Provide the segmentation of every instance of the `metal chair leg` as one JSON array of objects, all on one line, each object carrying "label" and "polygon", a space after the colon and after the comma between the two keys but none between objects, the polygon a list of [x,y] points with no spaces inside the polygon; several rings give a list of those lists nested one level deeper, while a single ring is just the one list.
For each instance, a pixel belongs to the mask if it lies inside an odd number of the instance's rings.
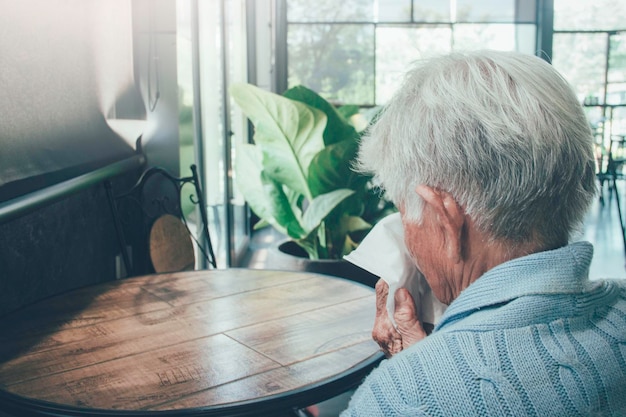
[{"label": "metal chair leg", "polygon": [[624,223],[624,220],[622,216],[621,205],[620,201],[619,194],[616,184],[616,179],[617,178],[613,177],[610,188],[609,192],[613,192],[615,195],[615,199],[617,207],[619,220],[622,233],[622,237],[624,249],[625,257],[626,255],[626,231]]}]

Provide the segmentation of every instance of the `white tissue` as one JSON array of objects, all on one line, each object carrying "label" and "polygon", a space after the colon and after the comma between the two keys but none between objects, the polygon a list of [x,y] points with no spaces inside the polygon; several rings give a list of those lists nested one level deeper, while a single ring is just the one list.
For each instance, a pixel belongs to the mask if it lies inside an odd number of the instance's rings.
[{"label": "white tissue", "polygon": [[394,213],[378,222],[354,251],[343,258],[385,280],[389,287],[389,295],[387,299],[387,309],[392,322],[395,305],[394,295],[398,288],[406,288],[414,299],[419,319],[423,323],[428,323],[436,325],[447,306],[439,301],[432,292],[423,274],[418,270],[407,249],[404,242],[404,235],[400,213]]}]

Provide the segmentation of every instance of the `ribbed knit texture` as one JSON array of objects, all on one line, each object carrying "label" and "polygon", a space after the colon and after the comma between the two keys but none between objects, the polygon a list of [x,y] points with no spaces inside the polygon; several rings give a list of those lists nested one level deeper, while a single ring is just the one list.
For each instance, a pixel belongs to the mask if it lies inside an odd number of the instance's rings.
[{"label": "ribbed knit texture", "polygon": [[534,254],[505,263],[489,271],[473,283],[450,305],[433,333],[425,339],[382,363],[359,387],[342,417],[355,416],[602,416],[626,416],[626,282],[621,280],[589,281],[588,275],[593,249],[588,242],[579,242],[560,249]]}]

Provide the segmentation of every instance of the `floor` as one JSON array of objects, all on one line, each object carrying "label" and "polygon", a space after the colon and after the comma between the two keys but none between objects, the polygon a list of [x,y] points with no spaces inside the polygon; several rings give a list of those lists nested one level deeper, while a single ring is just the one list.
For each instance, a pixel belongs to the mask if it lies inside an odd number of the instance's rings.
[{"label": "floor", "polygon": [[[610,196],[605,188],[603,204],[599,199],[595,201],[589,211],[584,224],[584,228],[577,235],[575,240],[586,240],[594,244],[594,257],[590,269],[590,275],[591,279],[610,278],[617,278],[626,279],[626,259],[623,238],[619,221],[617,206],[614,196]],[[277,241],[285,238],[271,229],[266,229],[256,233],[252,240],[249,253],[245,257],[243,266],[255,268],[263,268],[271,249]],[[319,417],[333,417],[338,416],[340,412],[346,408],[352,392],[349,392],[317,405],[319,409]],[[620,201],[623,214],[626,218],[625,206],[626,185],[620,184]]]},{"label": "floor", "polygon": [[[591,279],[606,278],[619,278],[626,279],[626,263],[625,248],[618,215],[617,201],[612,193],[610,196],[606,187],[603,191],[604,201],[603,205],[598,199],[591,208],[586,218],[584,229],[579,239],[590,241],[594,246],[594,256],[590,269],[590,275]],[[622,216],[626,219],[626,198],[626,184],[620,184],[620,207],[622,211]]]}]

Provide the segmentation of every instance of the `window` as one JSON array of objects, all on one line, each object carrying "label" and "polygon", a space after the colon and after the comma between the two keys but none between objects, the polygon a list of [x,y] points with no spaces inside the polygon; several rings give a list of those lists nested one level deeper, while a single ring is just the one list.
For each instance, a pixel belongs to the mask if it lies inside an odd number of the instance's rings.
[{"label": "window", "polygon": [[287,0],[282,3],[286,9],[287,29],[285,40],[287,47],[286,70],[288,87],[302,84],[316,91],[330,101],[370,106],[384,104],[400,83],[402,75],[413,61],[435,54],[445,53],[454,50],[484,48],[520,51],[533,54],[536,49],[537,5],[536,0],[471,0],[346,0],[339,2],[332,0],[318,0],[313,8],[308,0]]},{"label": "window", "polygon": [[619,91],[624,89],[626,46],[624,42],[626,34],[626,9],[609,0],[591,2],[554,0],[554,50],[553,63],[574,86],[581,101],[587,97],[601,103],[620,104]]},{"label": "window", "polygon": [[626,12],[623,2],[610,0],[596,0],[592,1],[582,0],[554,0],[554,31],[570,30],[579,31],[591,31],[595,30],[606,31],[624,29],[625,23],[624,19]]},{"label": "window", "polygon": [[608,0],[600,0],[592,2],[584,1],[554,0],[553,64],[573,86],[581,103],[585,103],[585,109],[591,124],[600,130],[601,142],[608,143],[612,134],[626,134],[626,8],[619,2]]},{"label": "window", "polygon": [[247,242],[249,233],[245,202],[233,185],[232,165],[236,157],[234,141],[247,141],[247,122],[239,110],[230,105],[226,90],[227,85],[233,82],[243,82],[247,81],[246,42],[246,17],[245,0],[201,0],[193,2],[179,0],[177,4],[178,34],[179,128],[181,149],[180,166],[184,169],[194,162],[202,168],[201,179],[205,190],[211,237],[219,267],[230,266]]}]

